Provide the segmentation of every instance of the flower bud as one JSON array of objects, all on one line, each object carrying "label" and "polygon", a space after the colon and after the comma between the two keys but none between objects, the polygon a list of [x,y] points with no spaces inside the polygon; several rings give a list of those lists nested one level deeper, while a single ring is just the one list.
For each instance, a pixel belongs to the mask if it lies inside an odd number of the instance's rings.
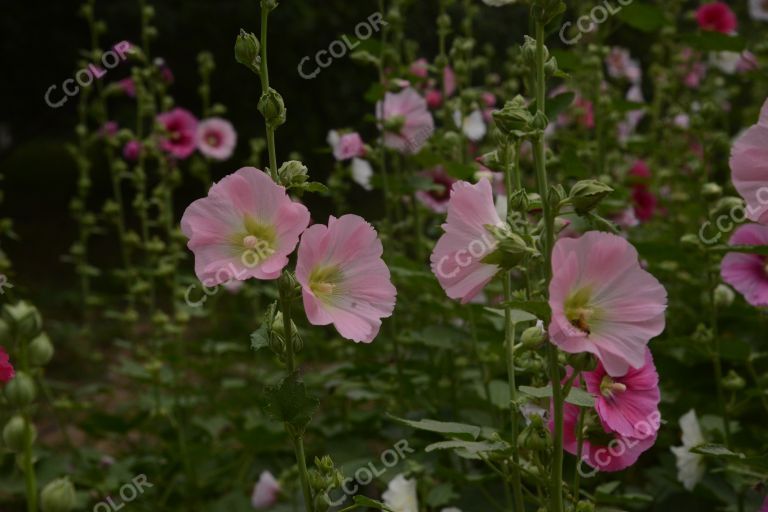
[{"label": "flower bud", "polygon": [[28,341],[39,334],[42,327],[42,319],[39,312],[35,307],[24,301],[21,301],[15,304],[5,305],[3,311],[3,315],[11,328],[24,342]]},{"label": "flower bud", "polygon": [[714,300],[715,304],[719,307],[729,307],[733,302],[735,298],[735,294],[733,290],[727,285],[723,284],[719,284],[714,291]]},{"label": "flower bud", "polygon": [[327,494],[323,493],[324,494],[318,494],[314,499],[314,510],[317,512],[327,512],[330,508],[331,503],[329,498]]},{"label": "flower bud", "polygon": [[[26,424],[24,418],[18,415],[11,418],[5,426],[2,434],[5,445],[12,451],[18,453],[23,451],[25,447],[25,440]],[[37,434],[34,425],[30,425],[31,437],[30,441],[33,442]]]},{"label": "flower bud", "polygon": [[519,446],[525,449],[537,451],[548,449],[551,444],[551,438],[548,429],[544,427],[543,419],[537,415],[532,415],[530,424],[519,434],[517,441]]},{"label": "flower bud", "polygon": [[69,512],[74,508],[76,499],[74,486],[68,478],[62,478],[49,482],[43,489],[40,496],[40,503],[42,512]]},{"label": "flower bud", "polygon": [[47,334],[42,333],[30,343],[28,350],[29,362],[31,366],[37,367],[46,365],[52,358],[54,353],[54,348]]},{"label": "flower bud", "polygon": [[722,379],[722,383],[724,388],[729,391],[737,391],[742,389],[745,387],[746,383],[745,379],[738,374],[734,370],[730,370],[728,374]]},{"label": "flower bud", "polygon": [[280,183],[287,188],[305,183],[308,178],[308,169],[301,161],[292,160],[282,164],[278,171]]},{"label": "flower bud", "polygon": [[533,116],[529,110],[523,97],[519,95],[509,101],[507,101],[502,109],[492,113],[492,116],[497,126],[501,132],[508,136],[521,136],[526,133],[530,132],[533,121]]},{"label": "flower bud", "polygon": [[594,506],[591,502],[587,501],[579,501],[576,507],[575,512],[592,512],[596,511]]},{"label": "flower bud", "polygon": [[11,406],[18,408],[28,405],[33,402],[36,396],[36,390],[34,380],[25,372],[19,371],[13,379],[7,383],[4,389],[5,396]]},{"label": "flower bud", "polygon": [[249,33],[241,29],[236,41],[235,48],[235,57],[237,61],[256,73],[260,73],[260,65],[261,61],[260,52],[260,44],[258,39],[253,33]]},{"label": "flower bud", "polygon": [[716,183],[710,183],[703,184],[701,192],[705,199],[712,201],[717,199],[721,196],[723,191],[721,186]]},{"label": "flower bud", "polygon": [[543,342],[546,338],[546,334],[543,327],[543,323],[539,320],[536,325],[528,328],[524,330],[521,336],[521,341],[524,346],[531,348],[537,346]]},{"label": "flower bud", "polygon": [[258,109],[264,117],[268,125],[273,129],[285,123],[286,119],[286,110],[283,99],[279,93],[271,87],[267,92],[262,95],[258,104]]},{"label": "flower bud", "polygon": [[[522,237],[512,231],[507,224],[500,226],[487,225],[486,228],[493,236],[497,243],[495,249],[480,260],[484,263],[498,265],[506,269],[511,269],[521,263],[526,256],[537,256],[538,252],[532,247],[530,247]],[[493,247],[487,247],[488,251]]]},{"label": "flower bud", "polygon": [[571,188],[570,195],[570,201],[578,215],[584,215],[592,210],[609,194],[614,191],[612,188],[596,180],[583,180],[578,182]]}]

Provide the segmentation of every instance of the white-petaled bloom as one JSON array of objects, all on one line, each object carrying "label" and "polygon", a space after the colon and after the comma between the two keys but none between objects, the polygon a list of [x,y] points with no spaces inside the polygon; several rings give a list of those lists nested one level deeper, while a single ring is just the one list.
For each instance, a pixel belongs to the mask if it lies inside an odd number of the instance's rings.
[{"label": "white-petaled bloom", "polygon": [[457,127],[461,128],[465,136],[470,140],[474,142],[481,140],[485,135],[487,131],[486,124],[481,111],[479,110],[474,110],[469,116],[462,118],[461,112],[457,110],[458,111],[454,111],[454,121]]},{"label": "white-petaled bloom", "polygon": [[764,0],[750,0],[749,4],[751,17],[755,20],[768,21],[768,1]]},{"label": "white-petaled bloom", "polygon": [[373,190],[372,189],[371,179],[373,175],[373,170],[371,165],[367,160],[360,158],[353,158],[351,165],[351,173],[353,181],[355,182],[367,191]]},{"label": "white-petaled bloom", "polygon": [[404,474],[399,474],[390,481],[387,489],[382,495],[385,505],[395,512],[419,512],[417,494],[417,483],[415,479],[411,480],[405,478]]},{"label": "white-petaled bloom", "polygon": [[270,471],[263,471],[258,481],[254,487],[251,498],[251,504],[254,509],[261,510],[271,508],[277,502],[281,489],[279,482],[274,477]]},{"label": "white-petaled bloom", "polygon": [[677,460],[676,464],[678,471],[678,479],[687,490],[691,491],[702,478],[705,472],[704,456],[690,452],[690,449],[705,442],[695,411],[692,409],[680,418],[679,423],[682,430],[682,446],[670,447]]}]

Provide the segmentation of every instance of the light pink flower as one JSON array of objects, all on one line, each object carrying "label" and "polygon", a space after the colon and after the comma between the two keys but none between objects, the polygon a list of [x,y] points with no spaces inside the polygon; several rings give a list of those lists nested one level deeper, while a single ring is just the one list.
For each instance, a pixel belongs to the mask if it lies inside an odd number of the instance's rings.
[{"label": "light pink flower", "polygon": [[441,226],[445,232],[438,241],[431,255],[431,268],[447,295],[453,299],[461,299],[462,304],[469,302],[490,282],[500,269],[497,265],[482,263],[483,259],[495,250],[497,243],[485,227],[489,225],[500,226],[502,222],[495,208],[491,184],[488,179],[482,179],[474,185],[464,181],[458,181],[453,185],[447,211],[447,221]]},{"label": "light pink flower", "polygon": [[395,307],[396,291],[391,282],[389,270],[382,258],[383,248],[374,228],[362,218],[356,215],[345,215],[337,219],[331,215],[327,226],[313,225],[303,233],[298,250],[296,277],[301,286],[304,305],[309,322],[314,325],[327,325],[332,323],[342,336],[356,342],[370,343],[378,334],[383,318],[390,317]]},{"label": "light pink flower", "polygon": [[446,173],[442,167],[439,166],[435,168],[419,174],[433,181],[433,187],[430,191],[422,190],[416,191],[416,196],[419,201],[436,213],[445,213],[448,208],[448,201],[450,197],[452,185],[457,181]]},{"label": "light pink flower", "polygon": [[[727,253],[721,264],[721,274],[724,281],[732,286],[745,297],[750,304],[757,307],[768,306],[768,257],[756,254],[740,253]],[[750,224],[739,227],[734,233],[729,241],[729,245],[752,246],[768,246],[768,226]]]},{"label": "light pink flower", "polygon": [[342,161],[365,156],[366,152],[364,143],[359,133],[355,132],[347,133],[340,135],[336,131],[331,131],[328,136],[328,141],[332,148],[333,154],[337,161]]},{"label": "light pink flower", "polygon": [[306,207],[290,199],[286,193],[285,188],[276,184],[262,171],[252,167],[244,167],[213,185],[206,198],[196,200],[186,210],[181,221],[182,230],[189,240],[188,248],[195,253],[195,272],[200,281],[207,286],[220,285],[232,279],[241,280],[252,278],[269,280],[277,278],[288,262],[288,257],[293,251],[301,234],[309,224],[309,213]]},{"label": "light pink flower", "polygon": [[755,70],[759,68],[759,63],[756,56],[748,50],[744,50],[740,55],[739,61],[736,66],[736,71],[740,73],[746,73]]},{"label": "light pink flower", "polygon": [[114,121],[106,121],[99,130],[99,135],[109,137],[116,135],[119,129],[118,123]]},{"label": "light pink flower", "polygon": [[732,173],[732,179],[734,186],[747,203],[747,215],[750,220],[768,224],[768,99],[763,106],[758,123],[748,129],[736,139],[733,145],[730,160],[730,166]]},{"label": "light pink flower", "polygon": [[456,82],[456,76],[454,71],[450,66],[446,66],[443,70],[443,86],[445,93],[447,97],[451,97],[455,93],[457,85]]},{"label": "light pink flower", "polygon": [[15,372],[14,368],[10,362],[10,359],[4,348],[0,346],[0,382],[4,383],[12,380],[15,376]]},{"label": "light pink flower", "polygon": [[384,146],[405,153],[410,153],[414,154],[419,152],[434,132],[434,121],[427,107],[426,101],[412,88],[407,88],[396,94],[386,92],[385,99],[377,104],[377,117],[383,126],[384,134]]},{"label": "light pink flower", "polygon": [[659,416],[658,407],[660,400],[659,379],[650,350],[645,348],[645,363],[640,369],[630,369],[623,377],[610,377],[601,362],[594,371],[582,373],[588,391],[596,397],[596,410],[605,429],[627,437],[641,438],[650,435],[652,426],[658,428],[658,424],[648,419]]},{"label": "light pink flower", "polygon": [[279,483],[269,471],[263,471],[254,487],[251,498],[251,504],[254,509],[261,510],[271,508],[277,501],[282,488]]},{"label": "light pink flower", "polygon": [[590,352],[599,358],[609,375],[616,377],[623,376],[632,368],[641,368],[645,363],[645,348],[649,341],[664,330],[667,293],[653,276],[640,267],[637,251],[624,238],[606,233],[591,231],[576,239],[559,239],[555,245],[552,257],[553,277],[549,287],[549,303],[552,310],[552,319],[549,326],[550,339],[562,350],[569,353]]},{"label": "light pink flower", "polygon": [[696,10],[696,18],[700,28],[703,30],[714,31],[726,34],[734,33],[738,26],[738,20],[732,9],[724,2],[717,1],[703,5]]},{"label": "light pink flower", "polygon": [[199,151],[204,155],[213,159],[222,161],[230,158],[237,144],[237,134],[234,128],[230,122],[222,118],[217,117],[213,117],[204,120],[198,124],[196,135],[196,144]]},{"label": "light pink flower", "polygon": [[606,59],[606,65],[609,76],[618,79],[626,79],[633,84],[641,81],[642,71],[638,62],[630,57],[630,53],[627,49],[618,47],[612,47]]},{"label": "light pink flower", "polygon": [[409,68],[410,73],[415,76],[421,78],[427,78],[428,74],[428,67],[429,65],[427,59],[421,58],[412,63]]},{"label": "light pink flower", "polygon": [[124,145],[123,150],[123,157],[128,161],[133,162],[137,161],[140,155],[142,149],[142,145],[140,141],[136,140],[130,140]]},{"label": "light pink flower", "polygon": [[481,98],[486,107],[493,107],[496,105],[497,99],[495,95],[493,93],[486,91],[481,94]]},{"label": "light pink flower", "polygon": [[168,133],[167,138],[160,139],[160,147],[174,157],[180,159],[186,159],[193,153],[196,148],[196,133],[198,122],[192,113],[185,109],[177,107],[170,111],[162,113],[157,116],[157,120],[164,128]]}]

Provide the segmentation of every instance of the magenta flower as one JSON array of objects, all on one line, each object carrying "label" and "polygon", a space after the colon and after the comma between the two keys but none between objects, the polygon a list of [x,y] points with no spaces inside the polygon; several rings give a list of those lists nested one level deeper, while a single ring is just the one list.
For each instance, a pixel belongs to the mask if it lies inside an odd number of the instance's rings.
[{"label": "magenta flower", "polygon": [[196,148],[196,134],[198,122],[196,118],[188,110],[181,108],[174,108],[173,110],[159,114],[156,119],[164,128],[167,133],[167,138],[162,138],[160,142],[160,147],[174,157],[180,159],[186,159],[193,153]]},{"label": "magenta flower", "polygon": [[332,323],[342,336],[356,342],[370,343],[378,334],[383,318],[390,317],[395,307],[396,289],[391,283],[390,272],[382,258],[383,248],[374,228],[362,218],[356,215],[344,215],[339,218],[330,217],[327,225],[312,225],[302,236],[298,251],[296,278],[301,285],[304,305],[309,322],[314,325],[328,325]]},{"label": "magenta flower", "polygon": [[15,372],[14,368],[10,362],[10,359],[4,348],[0,346],[0,382],[4,383],[12,380],[15,376]]},{"label": "magenta flower", "polygon": [[643,185],[635,185],[632,189],[632,197],[635,216],[638,220],[644,222],[652,219],[656,211],[658,202],[656,196],[651,192],[647,186]]},{"label": "magenta flower", "polygon": [[254,487],[251,498],[251,504],[254,509],[263,510],[271,508],[277,501],[282,488],[279,483],[269,471],[263,471]]},{"label": "magenta flower", "polygon": [[417,93],[414,89],[409,87],[396,94],[386,92],[385,99],[377,104],[377,117],[382,125],[384,132],[384,146],[405,153],[415,154],[421,150],[434,131],[434,121],[427,107],[426,100]]},{"label": "magenta flower", "polygon": [[103,124],[98,133],[102,136],[107,137],[115,136],[119,130],[119,126],[117,122],[113,121],[108,121]]},{"label": "magenta flower", "polygon": [[[768,257],[756,254],[738,253],[727,253],[721,264],[721,275],[724,281],[732,286],[745,297],[748,303],[757,307],[768,306]],[[729,241],[729,245],[750,246],[768,246],[768,226],[750,224],[739,227],[734,233]]]},{"label": "magenta flower", "polygon": [[429,108],[433,110],[439,108],[442,104],[442,94],[436,89],[428,89],[425,96],[425,99]]},{"label": "magenta flower", "polygon": [[758,123],[749,128],[735,140],[732,149],[730,163],[733,184],[739,193],[745,200],[747,204],[746,212],[749,219],[761,223],[768,223],[768,101],[767,99],[762,108]]},{"label": "magenta flower", "polygon": [[126,78],[117,82],[119,87],[120,87],[121,91],[129,97],[134,98],[136,95],[136,87],[135,83],[132,78]]},{"label": "magenta flower", "polygon": [[225,177],[211,187],[207,197],[194,201],[184,212],[181,222],[182,230],[189,240],[188,247],[195,255],[195,272],[200,281],[207,286],[215,286],[234,279],[243,280],[254,278],[267,280],[276,279],[288,262],[288,256],[294,251],[300,235],[308,226],[310,217],[306,207],[290,199],[286,193],[285,188],[276,184],[262,171],[252,167],[245,167]]},{"label": "magenta flower", "polygon": [[450,198],[451,189],[456,180],[446,173],[442,167],[439,166],[435,168],[419,174],[433,182],[432,189],[428,190],[420,190],[415,194],[418,200],[433,211],[437,213],[446,213],[448,208],[448,202]]},{"label": "magenta flower", "polygon": [[645,348],[645,364],[639,369],[630,369],[623,377],[611,377],[600,362],[594,371],[582,373],[588,391],[596,397],[596,410],[605,429],[628,437],[641,438],[650,435],[648,418],[659,416],[658,407],[660,400],[659,379],[650,350]]},{"label": "magenta flower", "polygon": [[222,161],[230,158],[237,144],[237,134],[231,123],[223,118],[214,117],[201,121],[197,127],[196,136],[196,144],[199,151],[204,155],[213,159]]},{"label": "magenta flower", "polygon": [[732,9],[724,2],[718,1],[703,5],[696,10],[696,18],[700,28],[703,30],[712,31],[728,34],[735,32],[738,26],[738,21],[736,16]]},{"label": "magenta flower", "polygon": [[461,303],[468,303],[490,282],[500,269],[497,265],[482,263],[483,259],[495,250],[497,243],[485,226],[501,226],[502,222],[495,207],[491,183],[486,179],[482,179],[474,185],[464,181],[457,181],[453,186],[447,209],[447,221],[441,226],[445,232],[438,241],[431,255],[431,268],[447,295],[453,299],[461,299]]},{"label": "magenta flower", "polygon": [[332,148],[334,157],[338,161],[342,161],[365,156],[366,152],[364,143],[359,133],[355,132],[347,133],[340,135],[335,131],[330,131],[327,139]]},{"label": "magenta flower", "polygon": [[608,374],[615,377],[623,376],[632,368],[641,368],[645,363],[645,352],[647,343],[664,330],[667,293],[655,278],[640,267],[637,251],[624,238],[610,234],[592,231],[577,239],[560,238],[555,245],[552,257],[553,276],[549,289],[549,304],[552,310],[552,319],[548,328],[551,341],[568,353],[590,352],[599,358]]},{"label": "magenta flower", "polygon": [[413,75],[422,79],[427,78],[428,74],[429,64],[426,58],[420,58],[412,63],[409,68],[409,72]]},{"label": "magenta flower", "polygon": [[140,141],[136,140],[130,140],[124,145],[123,150],[123,156],[127,161],[134,162],[138,160],[142,149],[142,145]]}]

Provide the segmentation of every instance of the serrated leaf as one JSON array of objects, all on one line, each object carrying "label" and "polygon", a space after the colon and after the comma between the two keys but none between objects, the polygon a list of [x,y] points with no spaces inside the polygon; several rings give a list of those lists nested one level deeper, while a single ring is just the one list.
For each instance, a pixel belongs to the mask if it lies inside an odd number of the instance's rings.
[{"label": "serrated leaf", "polygon": [[315,397],[308,394],[304,383],[300,380],[298,371],[288,376],[277,386],[271,386],[267,388],[265,393],[267,400],[267,412],[275,419],[291,426],[298,432],[302,432],[310,421],[312,416],[319,406],[319,400]]},{"label": "serrated leaf", "polygon": [[711,443],[706,443],[694,447],[690,449],[690,452],[698,454],[716,457],[731,458],[737,458],[741,459],[745,458],[745,454],[734,452],[722,445]]},{"label": "serrated leaf", "polygon": [[480,436],[482,429],[478,426],[464,424],[451,422],[445,422],[427,419],[416,421],[409,420],[390,415],[389,417],[414,429],[427,431],[470,440],[475,440]]}]

